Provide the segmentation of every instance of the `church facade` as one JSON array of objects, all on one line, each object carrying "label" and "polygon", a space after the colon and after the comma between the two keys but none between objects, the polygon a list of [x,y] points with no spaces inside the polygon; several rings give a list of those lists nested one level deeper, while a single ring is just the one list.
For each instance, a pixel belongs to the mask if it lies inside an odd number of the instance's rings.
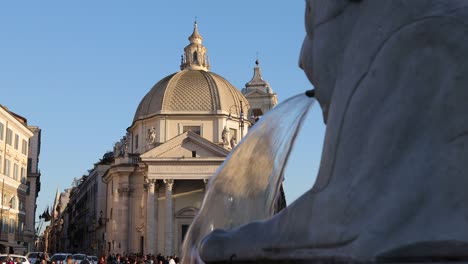
[{"label": "church facade", "polygon": [[[180,253],[182,242],[189,226],[201,205],[209,178],[213,175],[232,149],[254,123],[250,101],[236,88],[220,75],[211,72],[206,48],[202,43],[202,37],[195,22],[193,34],[189,37],[190,44],[185,47],[181,63],[180,71],[164,78],[155,85],[140,102],[131,125],[127,130],[127,135],[114,147],[115,162],[104,177],[107,187],[106,220],[107,253],[141,252],[153,254],[162,253],[168,255]],[[262,114],[277,104],[276,96],[268,85],[261,77],[260,70],[257,63],[252,81],[247,84],[246,95],[257,99],[263,95],[261,103],[254,101],[255,109],[262,109]],[[265,97],[269,97],[270,101],[265,103]],[[267,110],[263,105],[270,105]],[[262,90],[258,87],[269,87]]]},{"label": "church facade", "polygon": [[[211,71],[206,48],[196,22],[181,60],[180,71],[165,77],[155,84],[143,98],[137,108],[131,125],[126,129],[127,133],[114,147],[113,159],[104,173],[100,176],[106,187],[95,197],[106,197],[105,202],[98,205],[88,205],[96,212],[89,212],[94,218],[94,234],[88,239],[93,242],[80,241],[80,244],[98,245],[93,247],[94,254],[122,254],[131,253],[156,254],[161,253],[165,255],[179,254],[184,237],[203,200],[208,181],[236,145],[246,134],[255,121],[254,115],[263,114],[274,106],[277,102],[276,96],[269,85],[262,79],[258,63],[254,70],[254,77],[242,92],[221,76]],[[103,228],[102,235],[98,232],[98,228]]]}]

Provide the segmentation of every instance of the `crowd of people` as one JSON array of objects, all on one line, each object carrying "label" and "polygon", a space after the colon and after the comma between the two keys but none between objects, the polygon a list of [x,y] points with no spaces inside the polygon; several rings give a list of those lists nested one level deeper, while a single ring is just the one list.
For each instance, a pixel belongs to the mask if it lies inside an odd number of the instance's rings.
[{"label": "crowd of people", "polygon": [[114,255],[114,254],[107,256],[102,256],[100,259],[98,264],[179,264],[181,259],[175,255],[168,256],[164,256],[159,253],[157,256],[149,254],[147,255],[138,254],[134,254],[130,254],[122,255],[118,254]]},{"label": "crowd of people", "polygon": [[[164,256],[160,254],[156,255],[149,254],[145,255],[132,253],[123,255],[119,254],[115,254],[105,255],[101,256],[97,264],[179,264],[180,260],[178,256],[174,255],[170,256]],[[76,264],[79,262],[73,260],[71,256],[70,256],[65,260],[58,263],[48,260],[44,254],[41,254],[38,258],[35,264]],[[17,261],[12,257],[8,256],[6,264],[21,264],[21,261]],[[86,259],[81,261],[81,264],[94,264]]]},{"label": "crowd of people", "polygon": [[6,264],[22,264],[22,262],[21,258],[17,257],[15,258],[9,254],[8,254],[5,261],[3,262]]}]

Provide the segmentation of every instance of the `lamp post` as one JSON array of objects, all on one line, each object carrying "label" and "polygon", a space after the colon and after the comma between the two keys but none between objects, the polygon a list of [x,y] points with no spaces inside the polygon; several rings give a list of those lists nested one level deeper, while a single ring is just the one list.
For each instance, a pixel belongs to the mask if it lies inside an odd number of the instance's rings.
[{"label": "lamp post", "polygon": [[228,119],[231,120],[232,120],[232,108],[234,108],[237,110],[239,110],[238,115],[239,113],[239,126],[242,140],[244,133],[245,120],[244,107],[250,106],[251,105],[247,104],[244,105],[242,100],[240,100],[240,106],[238,109],[238,105],[233,105],[229,108],[229,112]]}]

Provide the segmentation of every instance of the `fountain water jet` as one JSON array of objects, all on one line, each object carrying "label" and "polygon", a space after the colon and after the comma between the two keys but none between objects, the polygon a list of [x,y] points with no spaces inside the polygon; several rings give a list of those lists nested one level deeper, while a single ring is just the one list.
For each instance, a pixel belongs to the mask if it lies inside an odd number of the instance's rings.
[{"label": "fountain water jet", "polygon": [[304,119],[308,111],[315,101],[313,90],[306,92],[306,96],[302,94],[293,97],[278,105],[264,116],[249,132],[247,136],[233,150],[209,182],[208,189],[199,213],[193,222],[184,241],[182,263],[203,263],[198,253],[198,248],[202,239],[215,229],[232,229],[253,221],[269,219],[275,213],[275,206],[283,179],[283,173],[294,142]]}]

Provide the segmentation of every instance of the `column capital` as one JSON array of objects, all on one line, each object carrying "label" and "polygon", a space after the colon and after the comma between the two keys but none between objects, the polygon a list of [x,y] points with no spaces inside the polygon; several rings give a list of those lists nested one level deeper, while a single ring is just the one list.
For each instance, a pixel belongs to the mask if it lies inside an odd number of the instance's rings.
[{"label": "column capital", "polygon": [[172,191],[174,184],[174,179],[164,179],[163,181],[166,185],[166,189]]},{"label": "column capital", "polygon": [[144,188],[148,190],[149,190],[155,187],[155,186],[158,187],[158,184],[156,179],[149,179],[146,177],[145,176],[144,183]]},{"label": "column capital", "polygon": [[157,181],[156,179],[147,179],[145,180],[148,185],[155,185]]},{"label": "column capital", "polygon": [[204,187],[205,191],[206,191],[208,187],[209,179],[203,179],[204,185]]}]

